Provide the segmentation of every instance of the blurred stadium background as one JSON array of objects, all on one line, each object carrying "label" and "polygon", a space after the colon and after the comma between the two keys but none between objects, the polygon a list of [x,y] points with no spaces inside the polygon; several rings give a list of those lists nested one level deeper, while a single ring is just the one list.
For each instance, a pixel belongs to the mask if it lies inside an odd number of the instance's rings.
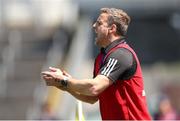
[{"label": "blurred stadium background", "polygon": [[[53,66],[63,68],[72,74],[75,78],[92,78],[93,66],[93,60],[97,54],[98,50],[94,44],[94,34],[92,28],[92,24],[96,19],[99,14],[100,7],[112,7],[121,8],[128,12],[132,19],[128,34],[127,42],[134,47],[142,63],[145,87],[149,109],[153,117],[158,110],[158,101],[162,94],[168,97],[176,111],[180,112],[180,36],[180,0],[0,0],[0,120],[9,119],[9,120],[30,119],[64,119],[74,120],[77,101],[67,93],[63,92],[51,87],[47,87],[41,77],[40,72],[48,69],[49,66]],[[83,112],[86,120],[101,120],[98,107],[98,103],[92,105],[83,103]]]}]

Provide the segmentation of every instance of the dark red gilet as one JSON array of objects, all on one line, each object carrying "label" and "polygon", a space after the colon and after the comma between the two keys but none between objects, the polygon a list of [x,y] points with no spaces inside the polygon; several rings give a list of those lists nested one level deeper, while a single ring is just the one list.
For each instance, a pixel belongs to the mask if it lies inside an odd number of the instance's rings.
[{"label": "dark red gilet", "polygon": [[[135,53],[132,48],[130,48],[126,43],[122,43],[109,50],[109,51],[105,56],[104,60],[114,51],[119,48],[124,48],[129,50],[133,55],[136,60],[137,64],[137,68],[135,74],[128,80],[118,80],[99,95],[99,99],[100,109],[102,120],[151,120],[151,118],[148,111],[146,103],[145,91],[144,90],[143,80],[142,73],[139,61]],[[104,62],[102,60],[103,56],[100,52],[95,61],[94,68],[94,78],[98,74],[100,69],[100,65]]]}]

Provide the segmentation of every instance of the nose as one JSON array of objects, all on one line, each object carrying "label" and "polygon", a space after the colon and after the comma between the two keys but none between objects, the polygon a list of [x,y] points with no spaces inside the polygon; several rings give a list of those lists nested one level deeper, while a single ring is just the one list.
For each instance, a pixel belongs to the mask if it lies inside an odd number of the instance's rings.
[{"label": "nose", "polygon": [[96,23],[94,23],[93,26],[94,29],[96,27]]},{"label": "nose", "polygon": [[96,22],[93,24],[93,28],[96,34],[97,31],[96,28],[97,30],[96,26],[97,28],[96,23]]}]

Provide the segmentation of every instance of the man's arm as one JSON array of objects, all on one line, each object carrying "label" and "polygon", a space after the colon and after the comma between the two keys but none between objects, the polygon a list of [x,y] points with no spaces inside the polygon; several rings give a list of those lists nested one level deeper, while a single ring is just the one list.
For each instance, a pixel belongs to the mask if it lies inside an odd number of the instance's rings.
[{"label": "man's arm", "polygon": [[[68,85],[69,86],[65,87],[73,92],[77,92],[81,94],[82,95],[93,96],[97,96],[108,87],[113,83],[112,81],[105,76],[103,75],[99,75],[93,79],[84,79],[80,80],[72,78],[72,77],[68,79]],[[55,87],[61,86],[58,80],[62,80],[66,77],[60,69],[55,68],[51,68],[50,71],[48,71],[42,72],[43,78],[48,86],[57,86]]]},{"label": "man's arm", "polygon": [[68,88],[65,88],[61,86],[56,87],[62,90],[66,91],[71,94],[71,95],[77,99],[87,103],[93,104],[97,102],[98,101],[98,97],[96,96],[89,96],[81,94],[77,92],[73,91]]},{"label": "man's arm", "polygon": [[122,48],[120,48],[115,51],[111,53],[105,61],[103,66],[101,68],[98,75],[93,79],[88,79],[78,80],[71,78],[69,80],[69,88],[86,95],[94,95],[94,96],[98,95],[103,91],[109,86],[113,83],[114,83],[118,80],[123,80],[126,76],[126,78],[130,78],[135,72],[136,68],[133,68],[136,66],[133,66],[133,59],[134,59],[132,54],[129,50]]},{"label": "man's arm", "polygon": [[72,78],[71,77],[68,81],[68,87],[66,88],[69,88],[74,91],[79,92],[81,94],[91,96],[97,96],[113,83],[112,81],[105,76],[103,75],[99,75],[97,76],[93,79],[85,79],[79,80]]}]

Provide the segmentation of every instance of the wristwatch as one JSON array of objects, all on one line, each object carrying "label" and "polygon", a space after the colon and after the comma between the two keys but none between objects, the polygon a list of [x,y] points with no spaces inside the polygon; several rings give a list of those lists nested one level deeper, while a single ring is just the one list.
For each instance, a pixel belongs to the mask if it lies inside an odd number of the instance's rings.
[{"label": "wristwatch", "polygon": [[63,80],[60,80],[60,84],[64,87],[67,87],[68,86],[68,82],[69,78],[65,76]]}]

